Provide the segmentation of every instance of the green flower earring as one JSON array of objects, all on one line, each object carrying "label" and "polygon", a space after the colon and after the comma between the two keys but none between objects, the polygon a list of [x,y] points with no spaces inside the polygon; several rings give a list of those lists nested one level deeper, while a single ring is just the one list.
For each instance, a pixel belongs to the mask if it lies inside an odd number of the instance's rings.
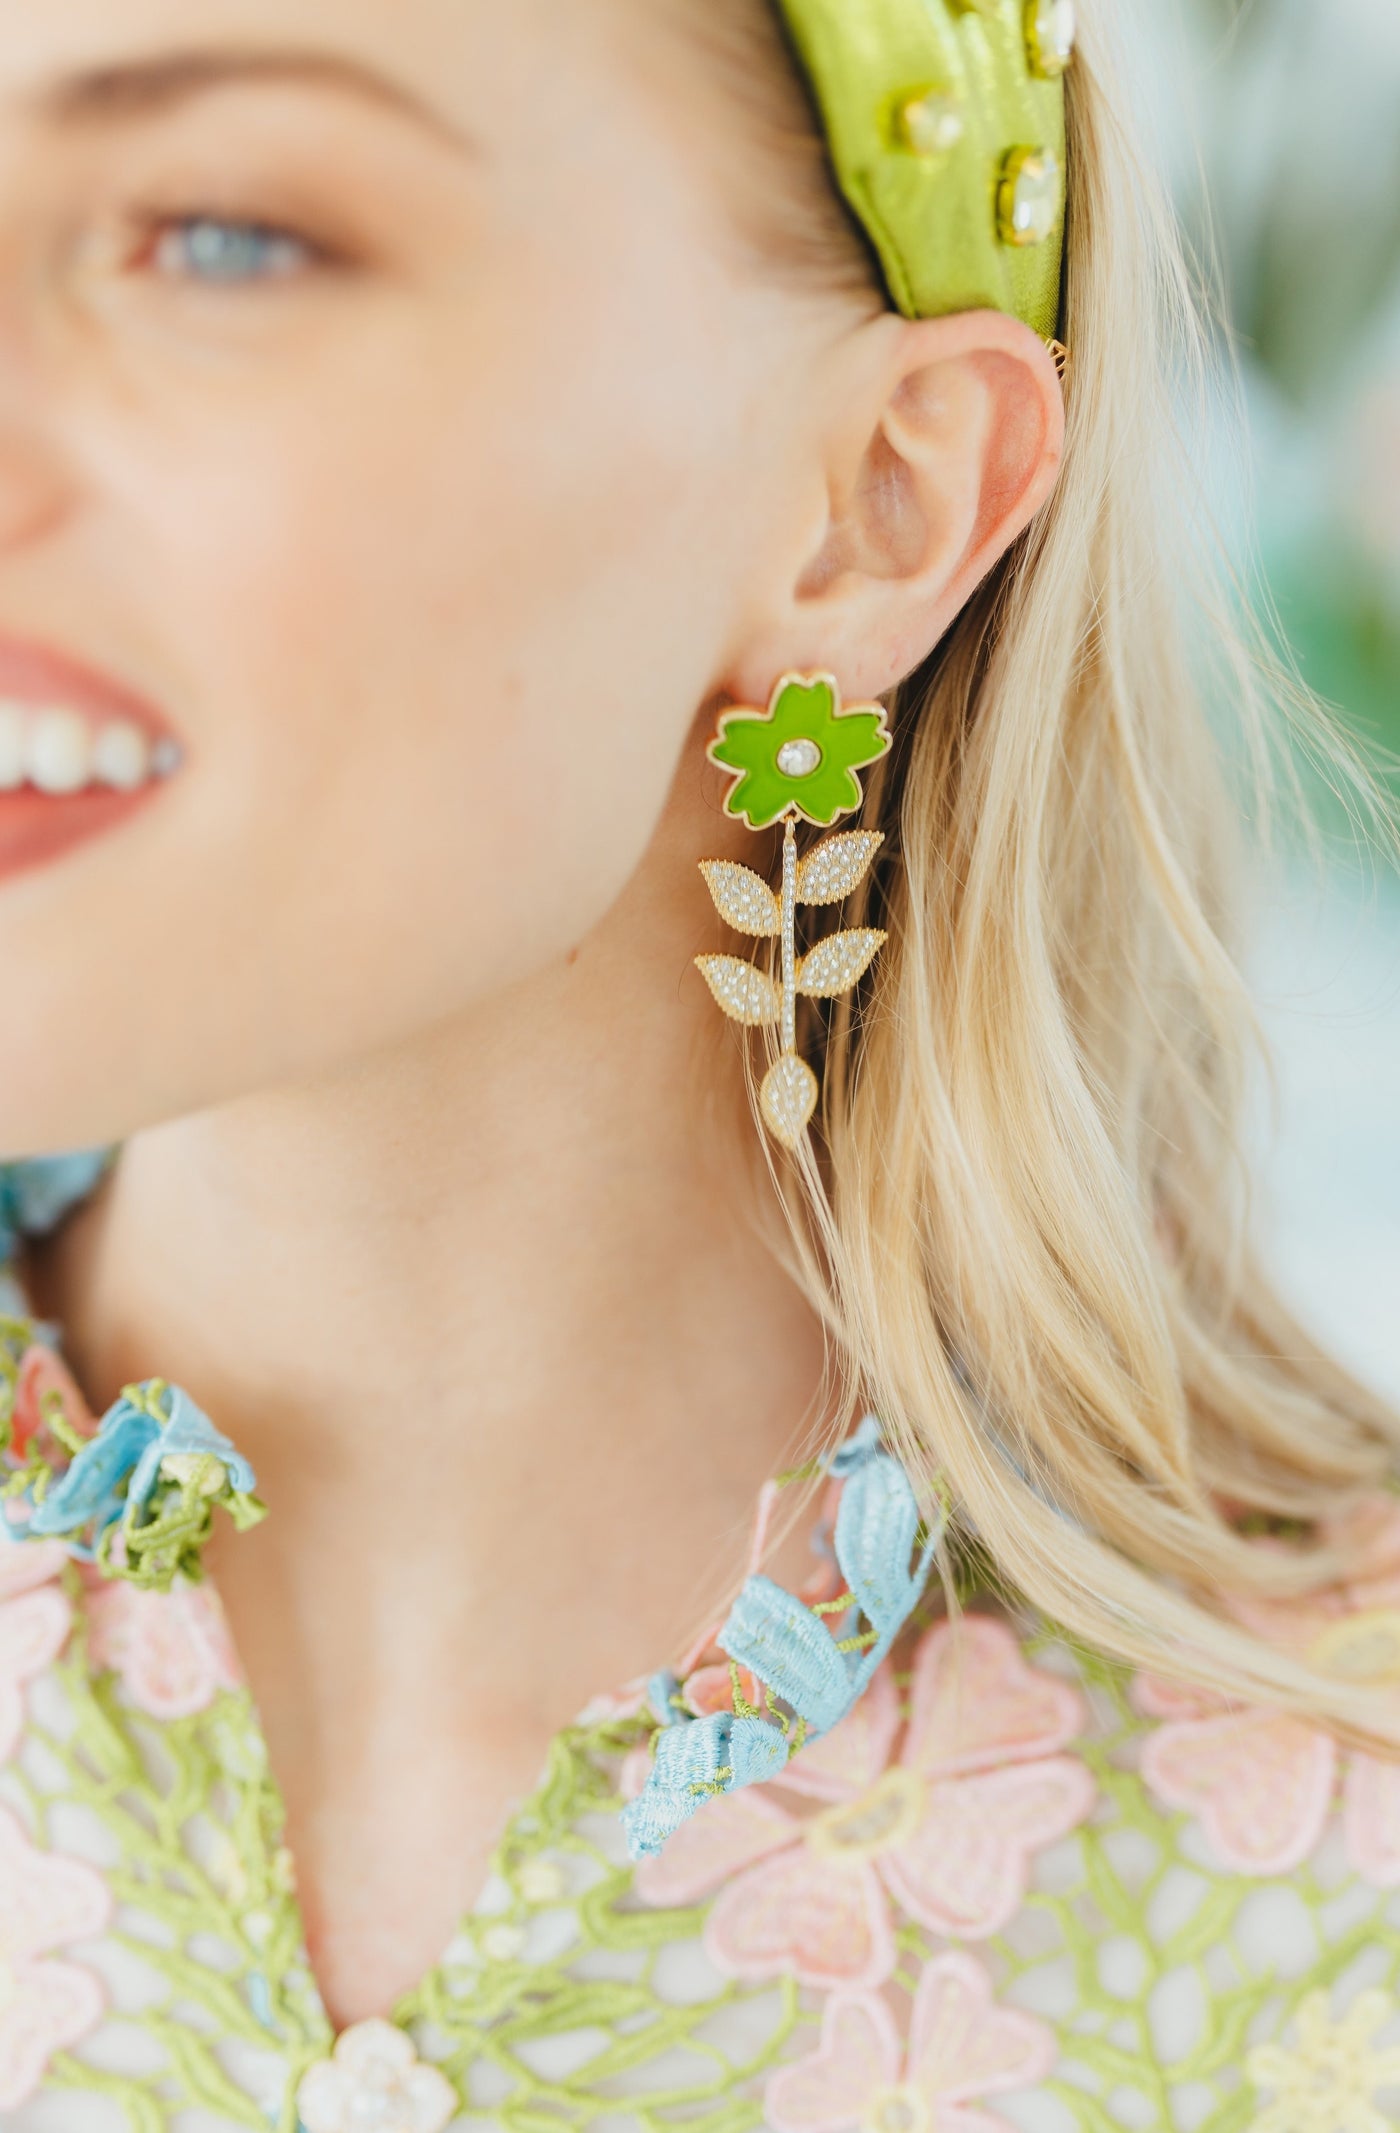
[{"label": "green flower earring", "polygon": [[732,861],[705,861],[700,868],[725,923],[752,938],[780,941],[780,977],[736,956],[708,955],[695,959],[718,1005],[729,1018],[748,1027],[781,1026],[782,1051],[762,1084],[761,1107],[766,1126],[783,1147],[795,1150],[815,1113],[820,1093],[816,1074],[796,1051],[797,998],[836,999],[855,988],[888,936],[871,928],[829,935],[799,959],[796,946],[796,910],[837,904],[861,885],[883,840],[883,833],[853,831],[826,838],[799,860],[795,833],[799,820],[824,828],[860,808],[864,796],[857,772],[878,762],[892,746],[884,712],[877,704],[842,709],[839,685],[831,675],[787,675],[777,684],[767,713],[743,707],[725,713],[708,759],[734,776],[724,810],[758,832],[782,820],[785,828],[781,890],[775,892],[757,872]]}]

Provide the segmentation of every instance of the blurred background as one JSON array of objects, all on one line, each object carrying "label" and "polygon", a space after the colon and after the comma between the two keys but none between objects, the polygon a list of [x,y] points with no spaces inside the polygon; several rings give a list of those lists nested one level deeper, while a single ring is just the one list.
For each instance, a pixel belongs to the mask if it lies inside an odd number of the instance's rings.
[{"label": "blurred background", "polygon": [[[1245,455],[1222,433],[1204,440],[1223,528],[1243,559],[1252,541],[1267,591],[1307,681],[1340,712],[1400,793],[1400,0],[1137,0],[1127,15],[1144,114],[1197,253],[1216,260],[1244,385],[1249,435]],[[1286,843],[1259,883],[1253,972],[1279,1069],[1276,1106],[1261,1092],[1258,1130],[1264,1152],[1261,1227],[1302,1314],[1373,1382],[1400,1398],[1400,876],[1381,850],[1364,847],[1319,779],[1312,784],[1325,830],[1321,862]]]}]

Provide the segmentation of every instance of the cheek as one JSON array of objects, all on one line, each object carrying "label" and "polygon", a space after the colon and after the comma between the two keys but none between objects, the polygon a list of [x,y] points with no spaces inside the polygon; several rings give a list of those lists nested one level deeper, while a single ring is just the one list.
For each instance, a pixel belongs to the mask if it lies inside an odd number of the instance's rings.
[{"label": "cheek", "polygon": [[[166,909],[152,991],[200,1004],[179,1030],[236,1081],[313,1070],[451,1013],[569,949],[610,907],[651,838],[697,705],[712,681],[732,593],[712,534],[730,467],[720,423],[703,430],[701,381],[683,370],[671,385],[691,405],[644,405],[608,360],[523,373],[478,344],[474,363],[430,364],[383,350],[374,377],[414,376],[416,390],[392,406],[353,369],[306,398],[264,406],[255,421],[160,426],[130,440],[125,471],[114,466],[110,573],[119,611],[141,614],[191,759],[148,834],[163,877],[182,881],[178,907]],[[210,997],[210,957],[225,976]]]}]

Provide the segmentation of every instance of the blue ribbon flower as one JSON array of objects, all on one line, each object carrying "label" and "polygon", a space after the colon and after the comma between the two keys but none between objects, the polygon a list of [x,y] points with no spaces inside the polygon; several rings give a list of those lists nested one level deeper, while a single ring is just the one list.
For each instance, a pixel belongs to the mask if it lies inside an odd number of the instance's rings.
[{"label": "blue ribbon flower", "polygon": [[257,1499],[255,1470],[181,1388],[155,1379],[127,1389],[65,1471],[40,1495],[35,1492],[23,1530],[29,1538],[63,1538],[76,1558],[97,1562],[106,1573],[150,1590],[168,1590],[178,1574],[199,1578],[201,1550],[212,1528],[213,1510],[222,1503],[242,1530],[259,1522],[266,1512]]},{"label": "blue ribbon flower", "polygon": [[67,1213],[88,1197],[113,1159],[115,1150],[106,1148],[0,1165],[0,1263],[9,1263],[21,1235],[44,1235],[54,1229]]},{"label": "blue ribbon flower", "polygon": [[632,1858],[652,1857],[708,1800],[778,1776],[798,1746],[836,1728],[858,1703],[923,1594],[942,1533],[941,1519],[911,1567],[921,1519],[915,1492],[902,1464],[884,1450],[879,1423],[871,1416],[833,1457],[827,1471],[844,1482],[836,1523],[835,1556],[852,1599],[836,1635],[821,1616],[762,1574],[747,1580],[720,1635],[720,1650],[762,1682],[778,1712],[773,1719],[741,1710],[700,1719],[677,1715],[675,1676],[657,1676],[651,1701],[663,1721],[647,1786],[623,1813]]},{"label": "blue ribbon flower", "polygon": [[671,1836],[708,1799],[778,1775],[789,1759],[788,1744],[780,1728],[760,1718],[721,1713],[704,1718],[672,1723],[658,1733],[655,1760],[644,1792],[625,1809],[624,1819],[631,1855],[637,1859],[658,1855]]}]

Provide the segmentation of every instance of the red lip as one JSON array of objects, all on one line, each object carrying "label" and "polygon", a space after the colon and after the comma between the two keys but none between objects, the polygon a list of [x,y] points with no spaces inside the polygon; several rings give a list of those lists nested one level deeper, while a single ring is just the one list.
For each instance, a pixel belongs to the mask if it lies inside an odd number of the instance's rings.
[{"label": "red lip", "polygon": [[157,781],[130,793],[93,789],[72,795],[50,796],[28,789],[0,794],[0,882],[53,861],[124,822],[164,791],[164,781]]},{"label": "red lip", "polygon": [[[29,787],[0,794],[0,882],[49,863],[120,825],[161,796],[169,780],[159,777],[130,793],[92,787],[71,795],[50,795]],[[175,735],[153,706],[126,686],[78,660],[43,645],[0,635],[0,700],[23,705],[63,707],[86,716],[96,724],[120,718],[130,721],[154,740],[175,744]]]},{"label": "red lip", "polygon": [[88,714],[96,720],[127,718],[156,740],[174,738],[170,728],[147,700],[94,668],[46,646],[0,635],[0,699],[29,704],[60,705]]}]

